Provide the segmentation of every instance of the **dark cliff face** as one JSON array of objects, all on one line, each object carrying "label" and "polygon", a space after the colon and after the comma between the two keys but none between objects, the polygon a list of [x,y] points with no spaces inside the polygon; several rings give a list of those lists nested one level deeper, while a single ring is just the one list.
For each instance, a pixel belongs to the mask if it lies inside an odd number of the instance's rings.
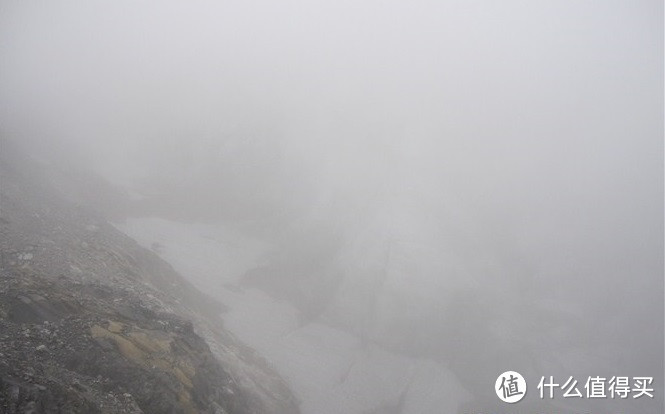
[{"label": "dark cliff face", "polygon": [[297,413],[295,400],[284,383],[259,356],[226,333],[217,315],[224,307],[199,292],[153,253],[138,246],[93,212],[64,198],[53,187],[46,168],[31,161],[0,141],[0,331],[0,412],[9,413]]}]

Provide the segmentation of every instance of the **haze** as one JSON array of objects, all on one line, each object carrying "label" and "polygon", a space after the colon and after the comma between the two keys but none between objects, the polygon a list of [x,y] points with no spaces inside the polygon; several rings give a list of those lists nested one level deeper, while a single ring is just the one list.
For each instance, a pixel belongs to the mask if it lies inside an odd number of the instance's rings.
[{"label": "haze", "polygon": [[[256,293],[255,301],[277,300],[295,319],[288,332],[319,327],[335,331],[324,338],[354,338],[360,345],[451,373],[450,382],[418,379],[397,387],[399,396],[423,382],[448,400],[500,403],[491,389],[498,374],[511,368],[526,375],[533,404],[539,403],[535,386],[541,376],[575,377],[582,382],[592,375],[653,376],[657,401],[600,402],[572,407],[615,407],[636,412],[658,412],[663,403],[663,3],[656,1],[500,1],[189,1],[40,2],[4,0],[0,5],[0,131],[48,162],[103,176],[134,200],[116,209],[115,222],[140,242],[166,245],[165,258],[203,289],[230,303],[229,282]],[[301,364],[302,352],[273,354],[260,338],[284,339],[286,332],[260,333],[274,325],[228,319],[238,336],[270,359],[303,400],[303,412],[428,412],[357,386],[362,404],[342,404],[350,393],[323,374],[309,376],[289,367]],[[234,259],[221,243],[208,251],[189,238],[205,233],[238,245]],[[369,364],[362,378],[375,385],[399,368]],[[325,390],[337,386],[334,402]],[[466,391],[450,391],[453,382]],[[563,413],[570,402],[560,400]]]}]

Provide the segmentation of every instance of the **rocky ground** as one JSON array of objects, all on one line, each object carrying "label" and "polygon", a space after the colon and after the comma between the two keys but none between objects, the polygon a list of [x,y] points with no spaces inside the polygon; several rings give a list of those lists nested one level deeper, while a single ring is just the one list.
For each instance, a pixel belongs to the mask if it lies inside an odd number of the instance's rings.
[{"label": "rocky ground", "polygon": [[285,384],[259,355],[239,342],[224,329],[218,316],[223,306],[199,292],[156,255],[115,230],[103,217],[65,197],[55,189],[48,173],[50,167],[33,162],[2,141],[0,155],[0,413],[292,413],[298,411],[296,402]]}]

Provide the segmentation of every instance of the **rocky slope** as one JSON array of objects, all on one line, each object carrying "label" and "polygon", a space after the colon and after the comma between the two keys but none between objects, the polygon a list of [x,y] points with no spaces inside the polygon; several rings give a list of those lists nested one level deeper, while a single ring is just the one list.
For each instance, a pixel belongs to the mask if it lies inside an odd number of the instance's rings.
[{"label": "rocky slope", "polygon": [[223,306],[199,292],[157,256],[118,232],[99,215],[69,200],[54,188],[50,167],[36,163],[21,154],[8,142],[0,143],[0,413],[293,413],[299,410],[288,388],[259,355],[239,342],[224,330],[218,315]]}]

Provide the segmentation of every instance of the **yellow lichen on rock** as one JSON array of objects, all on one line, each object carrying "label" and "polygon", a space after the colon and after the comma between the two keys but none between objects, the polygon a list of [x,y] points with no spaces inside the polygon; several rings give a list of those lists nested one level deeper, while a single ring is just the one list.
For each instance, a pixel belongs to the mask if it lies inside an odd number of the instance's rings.
[{"label": "yellow lichen on rock", "polygon": [[108,324],[107,330],[113,333],[121,333],[124,327],[124,324],[114,321],[109,321]]},{"label": "yellow lichen on rock", "polygon": [[131,361],[144,367],[158,369],[176,378],[181,388],[177,391],[178,399],[186,413],[198,413],[192,401],[190,392],[193,388],[193,379],[196,373],[196,369],[188,359],[186,354],[181,356],[174,354],[171,346],[172,340],[171,336],[163,332],[144,330],[126,325],[115,321],[109,321],[107,328],[95,324],[89,329],[93,338],[106,338],[112,340],[121,354]]},{"label": "yellow lichen on rock", "polygon": [[153,353],[171,353],[171,344],[172,340],[169,335],[161,332],[153,331],[140,331],[136,330],[128,333],[129,338],[140,347],[146,351]]},{"label": "yellow lichen on rock", "polygon": [[146,353],[140,349],[130,341],[119,334],[110,331],[98,325],[91,326],[91,333],[94,338],[107,338],[113,340],[123,356],[135,362],[145,365],[147,357]]},{"label": "yellow lichen on rock", "polygon": [[193,388],[193,384],[191,379],[183,370],[178,367],[173,367],[172,371],[174,375],[178,378],[179,382],[189,389]]}]

